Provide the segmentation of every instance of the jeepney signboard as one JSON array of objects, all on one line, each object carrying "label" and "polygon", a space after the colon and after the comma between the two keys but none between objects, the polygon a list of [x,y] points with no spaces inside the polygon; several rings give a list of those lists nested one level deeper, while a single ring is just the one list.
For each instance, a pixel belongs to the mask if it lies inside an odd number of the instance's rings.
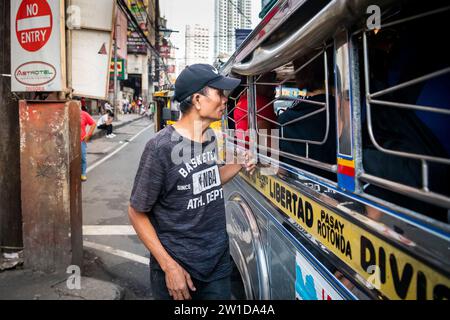
[{"label": "jeepney signboard", "polygon": [[[253,176],[241,174],[244,179],[267,198],[269,202],[300,226],[316,240],[352,269],[373,288],[377,290],[385,297],[396,300],[420,300],[427,299],[445,300],[450,298],[450,280],[449,276],[418,259],[414,255],[391,244],[377,235],[364,229],[348,219],[320,204],[277,177],[262,175],[258,169]],[[409,246],[414,250],[414,243],[406,239],[400,239],[404,245]],[[304,265],[301,261],[297,258],[297,265]],[[297,275],[297,281],[301,278]]]},{"label": "jeepney signboard", "polygon": [[64,69],[62,66],[62,59],[64,52],[63,42],[64,33],[62,29],[65,26],[61,24],[62,6],[62,0],[23,0],[21,1],[11,1],[11,87],[13,92],[62,91],[65,89],[65,78]]}]

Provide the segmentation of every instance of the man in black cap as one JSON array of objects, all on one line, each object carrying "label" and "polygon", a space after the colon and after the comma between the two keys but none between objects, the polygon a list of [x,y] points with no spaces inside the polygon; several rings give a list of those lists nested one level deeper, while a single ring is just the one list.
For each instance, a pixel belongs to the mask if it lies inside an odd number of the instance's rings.
[{"label": "man in black cap", "polygon": [[209,127],[211,123],[221,119],[225,111],[227,99],[223,90],[233,90],[239,85],[240,80],[221,76],[214,67],[206,64],[195,64],[184,69],[177,79],[175,85],[175,99],[180,102],[182,117],[175,125],[164,128],[148,142],[142,156],[130,200],[129,217],[139,237],[151,253],[150,263],[152,292],[155,299],[230,299],[231,293],[230,282],[231,266],[228,237],[226,230],[223,185],[233,178],[243,167],[252,172],[255,166],[246,156],[244,164],[229,164],[219,167],[217,163],[218,157],[217,146],[214,135]]}]

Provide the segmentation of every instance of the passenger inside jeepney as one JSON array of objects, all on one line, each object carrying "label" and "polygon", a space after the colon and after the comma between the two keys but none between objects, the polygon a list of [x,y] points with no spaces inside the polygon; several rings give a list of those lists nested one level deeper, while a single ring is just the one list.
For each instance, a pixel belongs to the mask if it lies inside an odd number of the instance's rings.
[{"label": "passenger inside jeepney", "polygon": [[[270,134],[269,130],[275,128],[276,116],[274,112],[273,103],[275,97],[276,73],[270,72],[259,77],[256,82],[256,117],[257,123],[256,123],[258,130],[265,130],[264,134]],[[246,139],[248,142],[248,87],[244,87],[243,92],[241,92],[235,108],[233,112],[233,117],[235,125],[236,135],[238,139],[242,140]],[[244,79],[242,83],[246,84],[246,79]]]},{"label": "passenger inside jeepney", "polygon": [[[311,141],[320,142],[325,138],[327,130],[326,111],[317,112],[324,106],[315,104],[313,102],[326,103],[327,95],[324,76],[325,73],[323,57],[320,57],[305,65],[307,58],[296,59],[293,63],[295,71],[304,66],[300,71],[295,74],[295,80],[298,88],[303,92],[303,96],[295,101],[290,108],[280,114],[278,118],[280,133],[281,138],[279,144],[280,151],[303,157],[306,157],[306,144],[303,142],[298,142],[284,139],[282,138],[307,140]],[[335,99],[333,96],[333,86],[330,85],[328,94],[329,108],[329,127],[328,136],[324,144],[320,145],[314,144],[309,144],[308,157],[314,160],[329,164],[336,164],[336,116]],[[281,156],[279,160],[336,182],[336,174],[296,161],[290,158]],[[295,120],[310,114],[312,115],[302,120],[296,121]],[[328,62],[328,69],[331,70],[330,65]],[[332,72],[328,72],[331,79]]]},{"label": "passenger inside jeepney", "polygon": [[[423,28],[424,21],[409,24],[408,30],[402,27],[383,29],[376,34],[370,34],[368,38],[369,50],[371,93],[376,92],[449,67],[448,57],[450,53],[448,49],[444,49],[439,42],[429,39],[426,33],[442,25],[442,21],[432,19],[425,24],[428,28]],[[444,158],[449,158],[449,146],[448,141],[450,126],[449,117],[441,114],[376,105],[372,105],[372,125],[375,138],[382,147],[392,150]],[[370,137],[367,129],[366,106],[363,102],[363,164],[365,172],[376,176],[420,189],[423,187],[421,161],[387,154],[377,149]],[[379,100],[448,109],[450,105],[450,78],[448,74],[380,96]],[[447,209],[411,198],[374,185],[366,185],[363,190],[369,194],[444,222],[448,222]],[[428,162],[429,172],[429,190],[450,196],[450,174],[448,165]],[[415,41],[420,38],[421,42]]]}]

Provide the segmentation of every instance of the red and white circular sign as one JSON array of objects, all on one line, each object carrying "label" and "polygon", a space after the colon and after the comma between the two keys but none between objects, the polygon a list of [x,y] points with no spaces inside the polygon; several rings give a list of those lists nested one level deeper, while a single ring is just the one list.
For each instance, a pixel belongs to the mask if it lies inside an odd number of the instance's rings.
[{"label": "red and white circular sign", "polygon": [[23,0],[21,3],[16,16],[16,33],[18,41],[22,48],[28,51],[34,52],[37,51],[46,45],[51,35],[53,24],[53,15],[50,6],[46,0]]}]

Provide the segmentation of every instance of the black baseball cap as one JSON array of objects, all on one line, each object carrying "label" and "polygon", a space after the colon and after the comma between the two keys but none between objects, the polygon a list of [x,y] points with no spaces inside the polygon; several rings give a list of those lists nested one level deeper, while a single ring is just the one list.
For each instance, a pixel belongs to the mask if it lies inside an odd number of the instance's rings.
[{"label": "black baseball cap", "polygon": [[241,80],[235,78],[227,77],[220,75],[217,69],[208,64],[192,64],[194,65],[187,66],[179,75],[175,83],[175,91],[174,98],[179,102],[183,101],[183,100],[207,86],[212,88],[226,90],[233,90],[240,84]]}]

